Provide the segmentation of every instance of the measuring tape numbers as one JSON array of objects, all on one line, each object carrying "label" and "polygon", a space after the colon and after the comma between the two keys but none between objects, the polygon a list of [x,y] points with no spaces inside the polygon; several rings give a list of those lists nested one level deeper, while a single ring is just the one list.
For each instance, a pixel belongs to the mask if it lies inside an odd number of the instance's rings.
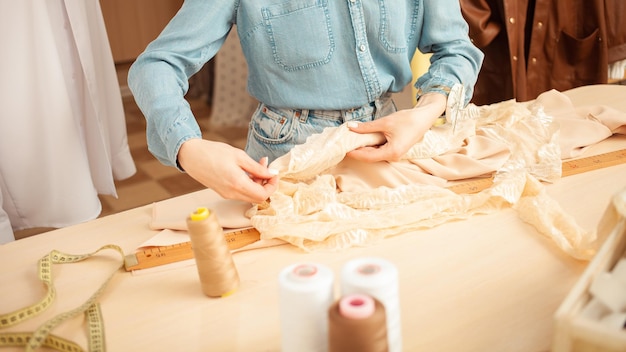
[{"label": "measuring tape numbers", "polygon": [[[51,333],[54,328],[70,318],[84,314],[87,321],[88,349],[93,352],[104,352],[106,349],[104,337],[104,326],[99,305],[97,301],[114,275],[123,265],[123,260],[120,265],[86,301],[76,308],[56,315],[42,324],[33,332],[0,332],[0,347],[25,347],[25,351],[33,351],[41,347],[45,347],[66,352],[82,352],[83,348],[76,343],[54,335]],[[119,253],[123,259],[124,254],[121,248],[115,245],[106,245],[91,253],[76,255],[68,254],[53,250],[38,261],[38,276],[46,287],[47,291],[44,297],[37,303],[9,313],[0,314],[0,329],[14,326],[43,312],[50,306],[56,297],[56,289],[53,282],[52,269],[53,264],[63,264],[80,262],[89,258],[104,250],[110,249]]]}]

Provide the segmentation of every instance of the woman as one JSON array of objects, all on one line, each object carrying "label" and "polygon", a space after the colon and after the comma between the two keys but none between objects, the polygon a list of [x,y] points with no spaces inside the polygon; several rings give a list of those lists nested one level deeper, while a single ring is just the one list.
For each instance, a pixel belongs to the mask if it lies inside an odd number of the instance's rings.
[{"label": "woman", "polygon": [[[482,61],[482,53],[469,42],[467,25],[462,17],[458,0],[335,1],[319,0],[278,1],[274,0],[187,0],[160,36],[147,47],[130,69],[129,86],[148,123],[147,130],[149,149],[164,164],[177,167],[224,197],[258,203],[264,201],[276,189],[277,179],[266,164],[325,128],[349,122],[353,131],[360,133],[381,132],[387,139],[383,145],[360,148],[351,152],[350,157],[371,162],[397,159],[418,141],[445,109],[447,95],[454,84],[465,84],[468,102]],[[203,140],[197,124],[184,98],[188,85],[188,79],[216,54],[235,24],[248,66],[248,92],[261,103],[252,117],[245,153],[224,143]],[[388,95],[403,89],[412,79],[410,61],[416,50],[433,53],[429,71],[417,80],[418,102],[414,109],[397,111]]]}]

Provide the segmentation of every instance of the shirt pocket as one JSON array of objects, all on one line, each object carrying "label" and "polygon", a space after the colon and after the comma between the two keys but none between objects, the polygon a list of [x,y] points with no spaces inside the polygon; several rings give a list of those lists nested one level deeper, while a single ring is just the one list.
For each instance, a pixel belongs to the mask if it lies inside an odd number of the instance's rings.
[{"label": "shirt pocket", "polygon": [[327,0],[302,0],[298,1],[291,1],[262,8],[262,12],[264,23],[270,43],[275,63],[287,71],[292,71],[312,68],[329,62],[335,47],[331,29]]},{"label": "shirt pocket", "polygon": [[556,42],[555,51],[553,55],[551,75],[554,82],[554,87],[563,90],[569,89],[573,84],[578,85],[585,85],[601,83],[606,77],[606,73],[600,70],[601,65],[606,65],[606,52],[603,48],[603,44],[600,38],[600,31],[596,28],[592,33],[584,37],[578,37],[571,35],[565,31],[561,31]]},{"label": "shirt pocket", "polygon": [[[378,0],[379,11],[380,15],[380,21],[379,40],[385,49],[391,53],[403,53],[407,51],[409,42],[415,34],[417,25],[418,15],[417,6],[408,4],[401,7],[405,2],[396,3],[396,0]],[[405,7],[410,5],[410,8]]]}]

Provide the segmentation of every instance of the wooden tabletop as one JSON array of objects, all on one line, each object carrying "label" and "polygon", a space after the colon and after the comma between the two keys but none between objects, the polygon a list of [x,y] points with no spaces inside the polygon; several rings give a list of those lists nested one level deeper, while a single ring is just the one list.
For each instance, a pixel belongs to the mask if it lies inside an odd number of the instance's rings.
[{"label": "wooden tabletop", "polygon": [[[507,209],[493,214],[479,216],[389,238],[374,246],[347,250],[340,253],[307,253],[288,245],[236,253],[234,257],[241,281],[240,289],[228,298],[211,299],[202,294],[194,265],[138,275],[118,270],[100,300],[105,326],[108,351],[277,351],[280,347],[280,332],[278,292],[278,273],[288,265],[304,261],[321,263],[333,269],[337,277],[342,266],[350,259],[366,256],[384,257],[398,266],[403,344],[405,351],[549,351],[553,330],[553,314],[585,268],[588,262],[572,259],[529,225],[521,221],[513,210]],[[152,206],[148,205],[85,223],[31,237],[0,246],[0,315],[34,303],[43,297],[45,291],[37,276],[37,261],[53,249],[68,253],[89,253],[106,244],[115,244],[130,254],[143,242],[157,233],[148,227]],[[594,229],[613,194],[626,185],[626,163],[565,178],[545,187],[549,193],[583,228]],[[107,251],[94,258],[80,263],[55,266],[53,270],[57,295],[55,303],[43,314],[16,326],[1,331],[31,331],[50,317],[80,305],[120,263],[120,256],[113,251]],[[626,111],[626,86],[606,86],[582,87],[568,92],[576,105],[605,104]],[[84,321],[81,316],[59,326],[53,333],[86,346]],[[584,156],[626,148],[626,137],[611,138],[589,149]]]}]

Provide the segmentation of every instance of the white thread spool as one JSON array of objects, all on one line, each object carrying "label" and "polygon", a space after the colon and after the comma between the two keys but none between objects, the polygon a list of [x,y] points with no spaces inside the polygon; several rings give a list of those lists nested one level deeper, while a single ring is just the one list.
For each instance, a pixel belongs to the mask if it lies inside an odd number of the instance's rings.
[{"label": "white thread spool", "polygon": [[384,305],[386,313],[388,344],[390,352],[398,352],[402,351],[402,342],[399,298],[398,277],[398,272],[395,266],[390,262],[381,258],[371,257],[352,259],[343,266],[341,276],[341,288],[342,296],[360,293],[370,295],[378,300]]},{"label": "white thread spool", "polygon": [[279,275],[280,295],[281,341],[281,352],[324,352],[328,350],[328,310],[334,300],[333,290],[334,280],[334,275],[331,269],[322,265],[310,263],[299,263],[284,268]]}]

